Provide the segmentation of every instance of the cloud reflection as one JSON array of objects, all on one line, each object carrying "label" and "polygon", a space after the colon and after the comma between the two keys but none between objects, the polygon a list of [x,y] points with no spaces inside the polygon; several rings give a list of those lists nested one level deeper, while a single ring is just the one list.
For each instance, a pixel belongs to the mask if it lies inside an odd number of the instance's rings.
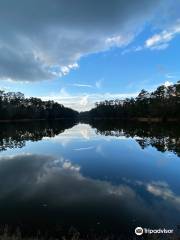
[{"label": "cloud reflection", "polygon": [[[114,225],[130,226],[134,223],[155,224],[159,224],[165,221],[158,217],[163,207],[163,213],[166,224],[170,215],[173,219],[172,209],[174,208],[174,203],[180,205],[180,197],[175,195],[169,187],[161,184],[152,183],[147,185],[139,184],[142,189],[145,185],[146,193],[152,193],[156,199],[156,204],[146,201],[147,199],[135,188],[126,183],[115,185],[109,182],[90,178],[82,175],[80,166],[74,164],[69,160],[62,157],[56,158],[51,156],[27,154],[9,156],[0,158],[0,205],[7,209],[14,204],[20,208],[22,204],[32,205],[33,202],[37,206],[46,206],[50,210],[55,208],[63,210],[72,216],[78,214],[80,220],[83,216],[90,217],[93,223],[99,219],[102,221],[115,221]],[[160,195],[164,199],[165,205],[158,201]],[[11,199],[10,205],[6,204]],[[167,210],[165,206],[168,206]]]}]

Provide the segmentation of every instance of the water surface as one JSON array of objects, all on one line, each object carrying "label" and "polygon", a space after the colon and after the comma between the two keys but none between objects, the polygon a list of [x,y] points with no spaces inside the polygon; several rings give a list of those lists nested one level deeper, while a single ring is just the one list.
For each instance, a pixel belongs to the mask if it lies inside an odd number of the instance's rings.
[{"label": "water surface", "polygon": [[180,132],[178,127],[138,124],[124,124],[96,122],[89,124],[77,124],[70,122],[55,121],[50,123],[43,122],[0,124],[0,132],[0,225],[7,224],[11,226],[18,226],[27,231],[34,231],[38,229],[55,232],[62,231],[72,226],[83,232],[93,231],[98,232],[104,231],[117,234],[122,233],[131,234],[136,226],[149,227],[175,228],[180,222]]}]

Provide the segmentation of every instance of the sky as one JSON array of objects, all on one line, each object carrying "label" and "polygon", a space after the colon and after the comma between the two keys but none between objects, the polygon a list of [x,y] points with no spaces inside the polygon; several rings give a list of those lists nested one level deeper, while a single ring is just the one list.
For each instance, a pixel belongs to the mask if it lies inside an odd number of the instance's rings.
[{"label": "sky", "polygon": [[169,85],[177,82],[180,78],[180,63],[179,59],[180,51],[180,0],[174,0],[89,0],[13,0],[0,0],[0,89],[7,91],[20,91],[27,97],[39,97],[45,100],[53,100],[79,111],[89,110],[93,107],[95,102],[118,98],[135,97],[141,89],[152,91],[162,84]]}]

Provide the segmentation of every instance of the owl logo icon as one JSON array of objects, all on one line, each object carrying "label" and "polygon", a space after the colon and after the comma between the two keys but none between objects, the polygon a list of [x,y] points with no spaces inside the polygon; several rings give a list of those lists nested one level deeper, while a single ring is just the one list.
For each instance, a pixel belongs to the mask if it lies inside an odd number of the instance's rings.
[{"label": "owl logo icon", "polygon": [[139,236],[143,234],[143,228],[141,227],[136,227],[135,232],[135,234]]}]

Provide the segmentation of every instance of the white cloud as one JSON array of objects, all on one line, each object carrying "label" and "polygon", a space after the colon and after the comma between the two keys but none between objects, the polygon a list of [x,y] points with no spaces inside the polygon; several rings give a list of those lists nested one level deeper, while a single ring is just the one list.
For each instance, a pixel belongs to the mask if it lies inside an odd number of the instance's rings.
[{"label": "white cloud", "polygon": [[[9,79],[17,81],[37,81],[56,78],[68,74],[71,69],[76,69],[80,58],[90,54],[108,50],[112,47],[123,47],[130,43],[136,35],[143,27],[146,22],[152,21],[156,14],[156,10],[162,7],[163,0],[155,0],[147,1],[141,0],[131,1],[117,0],[111,1],[97,0],[79,0],[75,1],[59,0],[37,0],[26,1],[22,0],[11,1],[9,0],[0,0],[0,27],[1,31],[0,40],[0,78],[5,80]],[[167,8],[169,4],[177,6],[168,0],[166,4]]]},{"label": "white cloud", "polygon": [[0,90],[3,91],[8,92],[12,89],[10,87],[6,86],[0,85]]},{"label": "white cloud", "polygon": [[69,98],[69,94],[66,90],[65,88],[61,88],[60,91],[60,96],[64,98]]},{"label": "white cloud", "polygon": [[95,84],[91,85],[92,84],[86,84],[78,83],[70,84],[70,86],[78,87],[83,88],[96,88],[100,89],[102,87],[102,83],[103,79],[101,79],[97,81],[96,80]]},{"label": "white cloud", "polygon": [[137,93],[107,93],[109,92],[101,94],[99,93],[93,93],[89,94],[85,93],[79,94],[71,94],[68,92],[67,92],[65,88],[62,88],[59,93],[53,93],[48,96],[41,96],[39,97],[43,100],[53,100],[62,104],[67,107],[69,107],[79,111],[84,111],[89,110],[94,107],[95,102],[114,99],[124,99],[127,97],[135,97],[139,94]]},{"label": "white cloud", "polygon": [[82,87],[93,88],[93,86],[88,84],[83,84],[75,83],[70,85],[77,87]]},{"label": "white cloud", "polygon": [[180,20],[177,21],[177,22],[166,30],[164,30],[158,34],[153,35],[153,36],[146,40],[145,45],[146,48],[161,50],[165,49],[169,46],[169,42],[173,39],[174,39],[177,34],[180,34]]},{"label": "white cloud", "polygon": [[84,147],[73,149],[75,151],[83,151],[95,149],[94,148],[93,146],[88,146],[90,147]]},{"label": "white cloud", "polygon": [[118,35],[120,36],[115,36],[107,38],[106,41],[107,46],[112,47],[116,46],[119,47],[123,46],[123,45],[127,46],[126,45],[131,42],[134,37],[133,35],[124,36]]},{"label": "white cloud", "polygon": [[165,88],[166,87],[173,85],[173,82],[166,81],[164,84]]},{"label": "white cloud", "polygon": [[142,46],[138,46],[136,47],[132,46],[134,47],[124,49],[121,53],[123,55],[124,55],[131,52],[138,52],[143,50],[145,48]]},{"label": "white cloud", "polygon": [[180,79],[180,72],[167,72],[165,75],[166,78],[169,79],[176,79],[176,81],[179,77]]},{"label": "white cloud", "polygon": [[170,188],[168,184],[164,182],[151,182],[153,183],[148,183],[146,187],[147,187],[147,191],[154,195],[158,197],[160,197],[164,200],[169,202],[174,205],[180,210],[180,196],[175,194]]},{"label": "white cloud", "polygon": [[166,78],[171,79],[177,78],[178,77],[170,73],[169,73],[165,75]]},{"label": "white cloud", "polygon": [[68,64],[70,65],[60,67],[61,71],[60,69],[61,72],[59,73],[63,73],[61,74],[66,75],[71,71],[69,70],[76,69],[80,66],[76,63],[72,63],[74,64]]},{"label": "white cloud", "polygon": [[153,50],[164,50],[168,48],[169,44],[165,43],[164,44],[156,45],[151,47],[150,49]]},{"label": "white cloud", "polygon": [[80,105],[83,107],[86,107],[88,103],[88,95],[84,95],[86,96],[82,96],[80,101]]},{"label": "white cloud", "polygon": [[99,79],[101,80],[96,81],[95,85],[99,90],[102,86],[102,83],[103,79]]},{"label": "white cloud", "polygon": [[169,46],[170,41],[172,41],[179,33],[180,35],[180,19],[179,19],[172,23],[173,24],[168,25],[168,28],[160,32],[155,34],[146,40],[144,44],[141,46],[135,46],[128,48],[124,49],[121,54],[123,55],[132,52],[138,52],[146,49],[155,50],[164,50],[168,48]]}]

